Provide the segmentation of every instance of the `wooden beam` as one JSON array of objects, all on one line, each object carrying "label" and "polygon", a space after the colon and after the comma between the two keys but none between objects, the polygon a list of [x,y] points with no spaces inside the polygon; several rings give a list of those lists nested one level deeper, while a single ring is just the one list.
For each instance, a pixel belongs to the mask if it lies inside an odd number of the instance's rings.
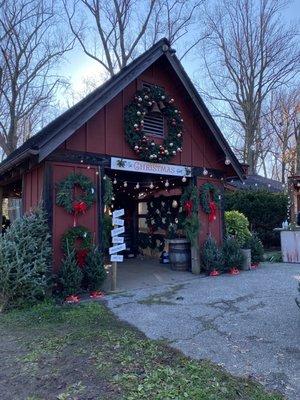
[{"label": "wooden beam", "polygon": [[63,162],[70,163],[80,164],[97,165],[105,165],[110,166],[110,156],[87,152],[73,151],[63,150],[65,151],[60,151],[50,155],[47,159],[47,161]]}]

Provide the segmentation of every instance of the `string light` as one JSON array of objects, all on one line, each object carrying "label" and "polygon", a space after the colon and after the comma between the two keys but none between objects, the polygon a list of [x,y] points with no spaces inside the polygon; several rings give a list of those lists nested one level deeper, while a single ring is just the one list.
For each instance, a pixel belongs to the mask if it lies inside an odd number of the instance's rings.
[{"label": "string light", "polygon": [[170,181],[166,180],[165,185],[165,187],[169,187],[169,182]]},{"label": "string light", "polygon": [[126,187],[128,186],[127,181],[124,181],[124,182],[123,186]]},{"label": "string light", "polygon": [[227,157],[225,160],[225,165],[229,165],[231,162]]},{"label": "string light", "polygon": [[154,188],[153,182],[151,182],[149,188],[152,189]]},{"label": "string light", "polygon": [[208,171],[204,166],[203,170],[203,174],[204,176],[208,175]]},{"label": "string light", "polygon": [[113,184],[117,184],[117,180],[118,179],[114,178]]},{"label": "string light", "polygon": [[184,175],[182,178],[182,182],[186,182],[187,179]]},{"label": "string light", "polygon": [[138,181],[135,187],[137,189],[141,188],[140,187],[140,185]]}]

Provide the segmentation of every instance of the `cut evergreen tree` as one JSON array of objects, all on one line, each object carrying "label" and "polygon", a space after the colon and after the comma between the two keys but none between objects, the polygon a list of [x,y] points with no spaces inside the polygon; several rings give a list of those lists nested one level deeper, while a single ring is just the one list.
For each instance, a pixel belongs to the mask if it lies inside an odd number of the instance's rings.
[{"label": "cut evergreen tree", "polygon": [[203,246],[202,251],[202,263],[204,270],[208,273],[209,273],[215,270],[220,271],[223,269],[223,258],[222,253],[218,246],[217,245],[216,241],[210,236],[206,241]]},{"label": "cut evergreen tree", "polygon": [[19,306],[25,304],[32,304],[45,298],[50,282],[51,260],[52,250],[51,246],[49,229],[45,213],[42,208],[38,209],[17,219],[0,239],[0,310],[15,306]]},{"label": "cut evergreen tree", "polygon": [[102,255],[96,247],[90,251],[86,259],[86,265],[83,271],[84,273],[84,280],[87,288],[93,291],[95,290],[99,290],[101,286],[107,275],[107,274],[103,265],[103,259]]},{"label": "cut evergreen tree", "polygon": [[70,250],[68,247],[64,258],[62,261],[61,267],[59,273],[59,281],[62,286],[62,293],[64,297],[77,294],[81,290],[81,286],[83,278],[83,273],[79,267],[77,262],[75,249]]},{"label": "cut evergreen tree", "polygon": [[244,256],[242,252],[239,244],[236,239],[232,237],[228,237],[224,242],[222,249],[223,256],[224,262],[224,271],[228,271],[232,268],[242,269],[241,268],[244,261]]},{"label": "cut evergreen tree", "polygon": [[253,264],[257,264],[262,261],[263,261],[264,249],[263,245],[260,239],[256,233],[253,233],[250,238],[248,238],[246,242],[244,247],[247,248],[251,249],[251,263]]}]

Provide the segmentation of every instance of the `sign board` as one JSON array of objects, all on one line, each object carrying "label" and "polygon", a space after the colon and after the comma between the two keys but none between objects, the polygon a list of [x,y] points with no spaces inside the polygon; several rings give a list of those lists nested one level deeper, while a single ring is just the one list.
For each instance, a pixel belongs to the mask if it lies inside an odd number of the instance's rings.
[{"label": "sign board", "polygon": [[119,209],[114,211],[113,212],[113,218],[117,218],[123,216],[124,214],[124,209]]},{"label": "sign board", "polygon": [[119,255],[115,254],[116,255],[111,255],[110,260],[112,262],[123,262],[123,255]]},{"label": "sign board", "polygon": [[[111,168],[117,170],[145,173],[164,175],[177,176],[182,176],[191,177],[192,169],[191,167],[170,164],[166,164],[154,163],[136,160],[125,159],[123,158],[111,157]],[[120,216],[119,214],[115,216]]]},{"label": "sign board", "polygon": [[119,218],[113,218],[112,223],[113,225],[118,226],[124,226],[124,220]]},{"label": "sign board", "polygon": [[124,244],[117,245],[109,248],[109,253],[110,255],[113,254],[117,253],[126,249],[126,245],[123,243]]},{"label": "sign board", "polygon": [[124,237],[123,237],[116,236],[112,238],[112,243],[115,244],[119,244],[124,243]]},{"label": "sign board", "polygon": [[125,230],[124,226],[116,228],[115,228],[111,230],[111,235],[112,237],[116,236],[125,232]]}]

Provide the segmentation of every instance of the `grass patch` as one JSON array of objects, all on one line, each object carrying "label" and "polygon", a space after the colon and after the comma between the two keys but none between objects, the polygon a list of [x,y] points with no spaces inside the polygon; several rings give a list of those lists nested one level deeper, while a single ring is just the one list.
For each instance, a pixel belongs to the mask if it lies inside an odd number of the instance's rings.
[{"label": "grass patch", "polygon": [[220,368],[206,361],[194,361],[171,349],[163,342],[150,340],[130,326],[118,320],[103,304],[95,303],[60,307],[50,303],[37,306],[28,310],[14,311],[0,317],[0,332],[4,351],[2,367],[6,374],[0,378],[0,387],[5,388],[0,400],[16,398],[31,400],[46,400],[57,399],[61,400],[90,399],[159,400],[180,399],[211,400],[278,400],[283,398],[279,395],[266,392],[262,386],[251,381],[233,377]]}]

